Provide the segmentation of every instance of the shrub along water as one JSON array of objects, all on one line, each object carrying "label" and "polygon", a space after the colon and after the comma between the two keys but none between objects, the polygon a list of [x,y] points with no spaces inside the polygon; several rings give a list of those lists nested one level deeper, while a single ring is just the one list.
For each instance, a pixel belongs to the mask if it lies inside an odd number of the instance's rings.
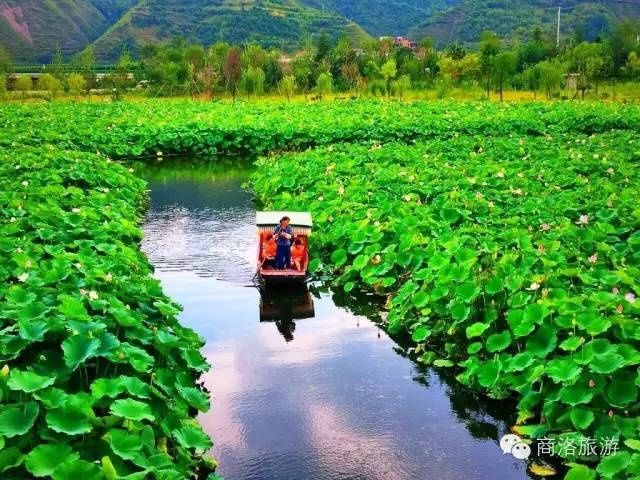
[{"label": "shrub along water", "polygon": [[[268,208],[311,210],[316,224],[315,248],[322,256],[324,265],[316,258],[309,267],[315,271],[329,270],[346,292],[362,288],[388,296],[387,328],[392,332],[408,331],[415,343],[415,353],[423,363],[456,369],[458,381],[499,398],[514,394],[519,398],[516,432],[534,438],[548,437],[558,445],[573,443],[574,450],[557,451],[571,466],[566,479],[623,478],[640,477],[639,353],[640,275],[640,209],[638,205],[640,146],[636,132],[615,132],[598,135],[558,134],[543,136],[465,136],[410,146],[396,144],[363,146],[339,145],[261,160],[251,185]],[[619,443],[619,451],[605,457],[579,456],[580,444],[590,438],[600,443],[612,439]]]},{"label": "shrub along water", "polygon": [[5,480],[43,477],[57,479],[179,479],[203,477],[212,469],[201,456],[212,444],[193,417],[197,411],[206,411],[209,406],[208,394],[194,385],[198,376],[209,367],[199,351],[203,343],[197,334],[179,324],[176,318],[179,308],[164,295],[144,254],[139,250],[141,202],[145,199],[145,183],[120,166],[98,155],[56,150],[52,147],[33,149],[24,147],[17,153],[0,152],[0,293],[0,395],[0,475]]}]

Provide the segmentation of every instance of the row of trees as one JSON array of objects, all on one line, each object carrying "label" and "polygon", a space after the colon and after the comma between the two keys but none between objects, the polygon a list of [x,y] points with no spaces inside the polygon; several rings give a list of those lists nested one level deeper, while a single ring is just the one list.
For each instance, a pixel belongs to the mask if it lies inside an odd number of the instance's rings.
[{"label": "row of trees", "polygon": [[[97,87],[108,89],[117,96],[125,89],[137,85],[146,86],[153,95],[202,94],[213,96],[227,92],[235,99],[237,95],[257,96],[266,93],[279,93],[290,98],[296,93],[321,96],[333,92],[347,92],[402,96],[410,89],[436,88],[444,95],[451,86],[482,88],[488,98],[495,89],[502,100],[505,88],[540,91],[552,98],[565,83],[583,97],[588,90],[598,91],[601,81],[622,78],[640,81],[640,47],[637,36],[640,26],[626,21],[609,34],[594,42],[570,41],[558,46],[537,29],[528,42],[508,41],[491,32],[484,32],[474,50],[455,43],[440,51],[432,39],[426,37],[413,48],[400,47],[393,39],[372,40],[356,48],[347,36],[334,41],[329,35],[319,35],[304,42],[301,50],[292,54],[251,43],[241,46],[218,42],[207,48],[178,39],[171,42],[144,46],[135,60],[125,51],[109,75],[99,79],[95,75],[95,55],[90,47],[73,59],[70,65],[65,64],[60,53],[56,54],[40,81],[40,88],[50,91],[52,95],[63,90],[75,93]],[[15,90],[28,90],[28,81],[18,77],[14,84]],[[0,70],[9,63],[0,49]]]},{"label": "row of trees", "polygon": [[305,42],[301,50],[290,56],[279,50],[266,50],[254,43],[239,47],[220,42],[207,49],[200,45],[188,44],[180,39],[168,44],[155,44],[143,49],[140,60],[140,73],[159,94],[173,94],[179,92],[216,94],[227,90],[234,98],[239,92],[249,96],[260,95],[266,92],[278,92],[289,97],[298,91],[306,95],[312,93],[321,96],[331,91],[403,96],[407,90],[435,87],[480,85],[489,97],[494,88],[502,98],[505,87],[527,90],[542,91],[551,97],[568,80],[575,91],[583,94],[592,87],[597,94],[601,81],[614,78],[640,80],[640,48],[637,37],[640,26],[630,22],[622,23],[610,36],[604,36],[593,43],[570,41],[560,46],[556,45],[539,30],[534,31],[529,42],[505,41],[492,32],[485,32],[473,51],[456,42],[440,52],[432,38],[425,38],[412,49],[396,45],[392,38],[368,42],[357,49],[346,36],[334,42],[327,34]]}]

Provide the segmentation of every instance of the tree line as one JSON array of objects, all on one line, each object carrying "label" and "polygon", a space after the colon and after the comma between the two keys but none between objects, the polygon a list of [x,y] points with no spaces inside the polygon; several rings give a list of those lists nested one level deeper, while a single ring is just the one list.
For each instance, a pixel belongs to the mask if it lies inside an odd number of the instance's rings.
[{"label": "tree line", "polygon": [[[402,97],[410,90],[435,89],[439,97],[445,97],[451,88],[481,89],[488,99],[495,91],[501,100],[506,89],[541,92],[548,98],[558,97],[561,88],[567,87],[583,99],[588,92],[598,93],[602,82],[613,80],[640,81],[640,26],[637,22],[627,21],[618,25],[611,33],[602,35],[592,42],[585,41],[577,35],[558,44],[536,27],[527,41],[504,39],[491,32],[484,32],[472,48],[456,42],[440,49],[431,37],[411,45],[393,38],[366,41],[358,47],[346,36],[335,39],[325,33],[307,38],[300,50],[293,53],[249,43],[242,45],[217,42],[208,47],[178,38],[170,42],[145,45],[135,59],[125,50],[109,74],[98,78],[94,72],[95,54],[90,46],[66,64],[59,51],[38,81],[38,88],[48,92],[51,97],[63,92],[78,94],[100,87],[116,97],[136,85],[154,96],[189,95],[206,95],[212,97],[228,94],[234,99],[241,94],[249,98],[266,94],[280,94],[290,99],[297,94],[319,98],[333,92],[365,95]],[[11,64],[7,54],[0,49],[0,94],[9,87],[23,93],[35,88],[30,77],[23,75],[9,75]]]}]

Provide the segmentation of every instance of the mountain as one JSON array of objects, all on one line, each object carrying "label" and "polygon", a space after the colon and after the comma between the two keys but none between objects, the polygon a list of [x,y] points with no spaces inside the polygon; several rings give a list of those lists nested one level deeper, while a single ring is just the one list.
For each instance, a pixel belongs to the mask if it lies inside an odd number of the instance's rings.
[{"label": "mountain", "polygon": [[550,36],[555,35],[557,7],[562,6],[562,33],[566,36],[579,32],[584,38],[592,39],[618,21],[628,19],[640,19],[640,0],[273,0],[0,0],[0,46],[5,47],[16,62],[47,62],[58,45],[67,56],[79,51],[93,42],[100,58],[108,61],[116,59],[125,46],[134,52],[144,43],[167,40],[180,35],[187,40],[210,44],[221,39],[231,42],[256,41],[268,46],[295,48],[303,37],[325,32],[335,35],[346,33],[358,42],[371,36],[406,35],[416,39],[431,35],[442,45],[458,40],[471,43],[477,41],[482,31],[490,29],[504,36],[527,38],[537,25]]},{"label": "mountain", "polygon": [[267,46],[295,48],[304,36],[324,31],[334,35],[346,33],[358,39],[369,35],[355,23],[331,9],[317,9],[295,0],[273,0],[269,1],[253,0],[141,0],[130,9],[94,43],[98,56],[113,58],[118,55],[124,45],[134,51],[142,44],[182,36],[188,41],[197,41],[208,45],[218,40],[232,42],[255,41]]},{"label": "mountain", "polygon": [[570,0],[463,0],[456,5],[440,11],[409,30],[409,35],[414,38],[421,38],[425,36],[433,36],[442,45],[458,40],[464,42],[477,42],[482,32],[489,29],[502,36],[528,38],[537,26],[551,37],[556,37],[558,7],[561,7],[561,34],[565,36],[574,35],[577,31],[581,37],[591,40],[617,23],[629,19],[640,19],[640,0],[604,0],[592,1]]},{"label": "mountain", "polygon": [[79,51],[106,31],[112,23],[131,7],[135,0],[0,0],[0,44],[9,51],[14,61],[47,61],[56,48],[60,47],[66,55]]},{"label": "mountain", "polygon": [[335,11],[357,23],[374,36],[397,36],[406,35],[409,30],[433,15],[450,7],[460,4],[463,0],[405,0],[359,1],[335,0],[304,0],[304,4],[320,9],[329,9]]}]

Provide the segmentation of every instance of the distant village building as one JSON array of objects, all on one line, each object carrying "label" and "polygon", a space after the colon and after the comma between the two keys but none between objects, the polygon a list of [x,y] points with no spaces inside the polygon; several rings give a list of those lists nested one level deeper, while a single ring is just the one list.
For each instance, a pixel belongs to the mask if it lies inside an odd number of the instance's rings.
[{"label": "distant village building", "polygon": [[279,62],[281,66],[287,66],[291,64],[293,60],[291,57],[283,54],[279,57],[278,62]]},{"label": "distant village building", "polygon": [[394,47],[406,48],[408,49],[415,50],[417,47],[417,43],[407,38],[401,36],[393,37],[387,36],[383,36],[378,38],[382,41],[387,40],[393,40]]}]

